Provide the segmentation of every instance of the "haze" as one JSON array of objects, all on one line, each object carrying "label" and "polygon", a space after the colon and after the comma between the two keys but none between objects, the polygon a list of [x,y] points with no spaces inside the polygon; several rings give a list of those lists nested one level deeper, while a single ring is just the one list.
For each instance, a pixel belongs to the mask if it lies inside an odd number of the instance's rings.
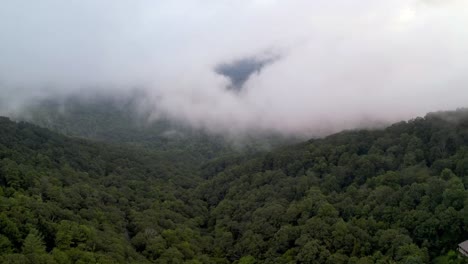
[{"label": "haze", "polygon": [[[230,1],[226,0],[114,1],[107,0],[37,1],[8,0],[2,2],[0,13],[0,88],[3,108],[16,109],[32,100],[73,94],[124,93],[137,89],[145,91],[155,119],[162,116],[218,133],[239,133],[249,131],[272,131],[287,134],[318,136],[346,129],[365,127],[407,119],[433,111],[467,107],[468,97],[468,1],[364,0],[360,1],[330,0],[270,0]],[[246,72],[240,83],[232,83],[235,78],[219,73],[218,65],[234,65],[237,61],[269,62],[234,72]]]}]

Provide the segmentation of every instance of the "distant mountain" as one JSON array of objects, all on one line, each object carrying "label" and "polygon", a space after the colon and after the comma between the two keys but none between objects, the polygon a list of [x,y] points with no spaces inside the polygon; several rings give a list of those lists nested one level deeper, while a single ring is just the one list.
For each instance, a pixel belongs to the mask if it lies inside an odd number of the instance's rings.
[{"label": "distant mountain", "polygon": [[149,120],[151,112],[143,110],[139,105],[141,99],[140,96],[110,98],[106,96],[97,96],[93,98],[84,98],[76,96],[59,99],[42,100],[35,105],[31,106],[18,115],[18,119],[25,120],[66,135],[108,142],[121,143],[137,146],[156,149],[160,151],[181,152],[193,150],[192,155],[196,154],[208,159],[225,150],[225,146],[221,137],[212,136],[208,137],[205,133],[193,130],[186,126],[163,119],[153,121]]},{"label": "distant mountain", "polygon": [[229,90],[240,91],[248,80],[253,74],[259,74],[264,67],[272,63],[278,59],[277,57],[269,57],[263,58],[250,57],[241,59],[228,63],[224,63],[219,65],[215,68],[215,72],[226,77],[230,80],[231,84],[228,88]]},{"label": "distant mountain", "polygon": [[152,120],[152,110],[147,108],[144,102],[145,94],[135,92],[135,94],[119,96],[99,95],[91,97],[72,96],[64,98],[54,98],[37,102],[16,115],[15,119],[30,122],[68,136],[84,138],[112,143],[124,144],[153,150],[172,158],[176,161],[183,160],[198,165],[203,162],[226,155],[253,153],[298,141],[298,139],[274,134],[248,135],[243,135],[237,139],[232,139],[199,130],[193,129],[189,126],[162,118]]}]

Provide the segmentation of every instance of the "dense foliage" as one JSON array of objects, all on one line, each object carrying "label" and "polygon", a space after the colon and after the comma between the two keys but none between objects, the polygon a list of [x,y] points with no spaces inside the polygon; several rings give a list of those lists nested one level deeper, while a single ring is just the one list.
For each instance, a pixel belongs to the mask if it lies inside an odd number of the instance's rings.
[{"label": "dense foliage", "polygon": [[368,131],[350,131],[256,155],[222,156],[196,167],[191,163],[176,162],[163,153],[118,142],[106,143],[70,138],[27,123],[15,123],[3,117],[0,124],[0,263],[271,263],[467,263],[454,252],[458,243],[468,238],[468,112],[434,113],[408,122],[398,123],[384,130]]},{"label": "dense foliage", "polygon": [[[136,151],[127,147],[117,147],[76,139],[70,139],[26,123],[14,123],[3,117],[0,122],[0,251],[2,255],[0,263],[123,263],[127,262],[144,263],[146,254],[141,254],[140,239],[160,231],[177,237],[177,241],[167,241],[168,246],[175,244],[190,248],[203,244],[199,228],[198,218],[203,218],[206,213],[206,207],[199,201],[190,199],[185,189],[196,187],[197,175],[181,166],[175,166],[166,159],[143,150]],[[187,238],[180,237],[177,232],[183,232]],[[172,258],[170,251],[166,252]]]},{"label": "dense foliage", "polygon": [[[236,163],[223,168],[223,164],[211,164],[205,168],[207,180],[199,189],[199,193],[211,210],[209,223],[216,241],[214,250],[232,261],[241,257],[268,263],[390,263],[394,261],[401,263],[426,263],[454,249],[458,243],[468,238],[468,200],[466,188],[468,184],[468,119],[465,111],[446,114],[431,114],[426,117],[396,124],[382,131],[365,131],[345,132],[318,140],[312,140],[303,144],[282,149],[252,160]],[[453,252],[437,259],[441,263],[449,263]]]}]

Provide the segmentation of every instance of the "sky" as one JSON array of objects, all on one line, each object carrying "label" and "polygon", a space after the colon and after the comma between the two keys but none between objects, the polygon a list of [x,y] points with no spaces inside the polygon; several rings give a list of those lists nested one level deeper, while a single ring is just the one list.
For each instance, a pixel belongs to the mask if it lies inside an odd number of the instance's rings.
[{"label": "sky", "polygon": [[[114,94],[139,89],[145,91],[155,117],[165,117],[218,133],[241,133],[251,131],[262,131],[319,136],[347,129],[367,127],[416,117],[432,111],[449,110],[468,106],[468,1],[462,0],[238,0],[126,0],[44,0],[38,1],[4,0],[0,9],[0,101],[4,106],[17,107],[48,97],[99,92]],[[218,69],[224,65],[236,65],[243,61],[258,61],[262,67],[253,67],[239,84]]]}]

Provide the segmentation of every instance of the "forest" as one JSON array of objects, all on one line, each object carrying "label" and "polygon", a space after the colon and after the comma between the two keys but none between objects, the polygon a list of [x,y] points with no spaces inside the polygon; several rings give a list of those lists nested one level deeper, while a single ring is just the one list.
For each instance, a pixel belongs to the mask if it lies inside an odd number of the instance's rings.
[{"label": "forest", "polygon": [[270,148],[247,147],[237,151],[220,138],[194,132],[168,139],[161,128],[170,124],[159,123],[154,127],[141,127],[119,121],[127,111],[101,112],[103,108],[75,107],[82,110],[50,117],[56,106],[49,104],[25,121],[0,118],[0,263],[233,263],[242,264],[265,263],[333,263],[354,264],[381,263],[447,263],[460,264],[468,262],[456,252],[457,244],[468,238],[468,110],[431,113],[413,120],[400,122],[383,129],[345,131],[327,137],[300,141],[271,136],[260,145],[269,144]]}]

